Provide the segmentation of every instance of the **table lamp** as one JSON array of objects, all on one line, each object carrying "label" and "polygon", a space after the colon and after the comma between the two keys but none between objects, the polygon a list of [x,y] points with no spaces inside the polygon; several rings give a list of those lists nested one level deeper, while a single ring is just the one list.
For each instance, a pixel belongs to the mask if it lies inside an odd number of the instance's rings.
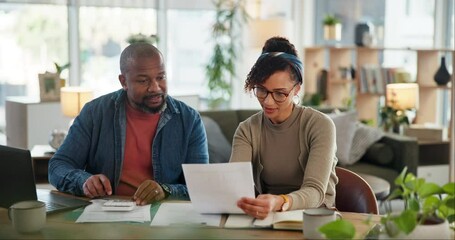
[{"label": "table lamp", "polygon": [[404,124],[409,125],[415,117],[415,112],[418,108],[419,102],[419,91],[418,84],[414,83],[394,83],[392,84],[387,84],[386,89],[386,106],[382,110],[381,115],[385,129],[386,131],[390,127],[392,127],[394,132],[398,133],[402,132],[398,129]]},{"label": "table lamp", "polygon": [[386,85],[386,91],[387,105],[397,110],[407,110],[418,109],[419,101],[419,91],[418,84],[414,83],[395,83]]},{"label": "table lamp", "polygon": [[[63,87],[60,91],[61,97],[60,95],[61,101],[61,108],[64,115],[73,118],[77,116],[85,104],[93,98],[93,92],[88,89],[80,87]],[[72,121],[70,124],[71,125]]]}]

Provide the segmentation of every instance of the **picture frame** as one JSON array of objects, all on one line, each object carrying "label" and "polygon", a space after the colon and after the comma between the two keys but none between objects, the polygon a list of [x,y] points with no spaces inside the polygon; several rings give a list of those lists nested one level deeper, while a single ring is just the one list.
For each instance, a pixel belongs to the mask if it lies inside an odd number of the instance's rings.
[{"label": "picture frame", "polygon": [[41,102],[54,101],[59,101],[60,99],[60,78],[59,74],[55,73],[46,72],[44,73],[38,74],[39,80],[40,94],[40,98]]}]

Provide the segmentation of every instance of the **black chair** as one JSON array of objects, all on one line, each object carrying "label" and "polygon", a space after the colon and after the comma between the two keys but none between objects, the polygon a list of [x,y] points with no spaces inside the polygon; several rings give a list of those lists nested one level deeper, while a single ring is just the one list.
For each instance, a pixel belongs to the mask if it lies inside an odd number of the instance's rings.
[{"label": "black chair", "polygon": [[379,213],[377,200],[373,191],[369,184],[361,177],[357,174],[351,171],[341,167],[336,167],[336,173],[339,179],[339,181],[336,187],[336,208],[340,211],[349,212],[364,213],[377,214]]}]

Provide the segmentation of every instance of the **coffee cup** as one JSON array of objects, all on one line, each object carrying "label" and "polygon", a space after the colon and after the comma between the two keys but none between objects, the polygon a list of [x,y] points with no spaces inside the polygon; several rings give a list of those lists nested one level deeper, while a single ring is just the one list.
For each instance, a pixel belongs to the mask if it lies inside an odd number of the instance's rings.
[{"label": "coffee cup", "polygon": [[320,233],[318,229],[325,224],[336,220],[341,218],[341,214],[335,210],[324,208],[315,208],[313,209],[305,209],[303,212],[303,232],[305,239],[325,239],[324,234]]},{"label": "coffee cup", "polygon": [[18,202],[12,205],[8,210],[8,215],[11,221],[13,226],[18,232],[23,233],[31,233],[40,231],[45,225],[46,221],[46,216],[45,203],[39,201],[33,200],[24,201]]}]

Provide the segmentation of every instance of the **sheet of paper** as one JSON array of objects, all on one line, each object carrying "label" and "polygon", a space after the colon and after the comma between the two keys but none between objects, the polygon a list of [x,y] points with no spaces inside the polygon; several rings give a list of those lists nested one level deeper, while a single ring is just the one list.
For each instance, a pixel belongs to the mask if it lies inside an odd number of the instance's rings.
[{"label": "sheet of paper", "polygon": [[221,214],[201,214],[195,211],[191,203],[162,203],[160,206],[151,223],[151,226],[158,226],[181,225],[202,225],[218,227],[220,226],[221,218]]},{"label": "sheet of paper", "polygon": [[127,221],[136,222],[142,222],[151,221],[150,209],[150,205],[141,206],[137,206],[131,211],[123,212],[119,212],[103,211],[102,208],[103,204],[107,200],[99,199],[91,200],[92,204],[86,206],[83,212],[76,221],[76,223],[93,222],[129,222]]},{"label": "sheet of paper", "polygon": [[236,214],[243,213],[241,209],[237,207],[236,202],[242,197],[249,197],[254,198],[254,185],[251,162],[238,162],[236,163],[199,164],[182,164],[185,178],[191,201],[196,211],[200,213],[213,213],[217,214],[222,213]]},{"label": "sheet of paper", "polygon": [[274,214],[276,213],[270,213],[266,218],[262,219],[256,219],[254,222],[254,226],[261,227],[271,227],[274,221]]},{"label": "sheet of paper", "polygon": [[254,218],[248,215],[244,214],[230,214],[227,219],[224,227],[227,228],[250,228],[254,227],[253,224]]}]

